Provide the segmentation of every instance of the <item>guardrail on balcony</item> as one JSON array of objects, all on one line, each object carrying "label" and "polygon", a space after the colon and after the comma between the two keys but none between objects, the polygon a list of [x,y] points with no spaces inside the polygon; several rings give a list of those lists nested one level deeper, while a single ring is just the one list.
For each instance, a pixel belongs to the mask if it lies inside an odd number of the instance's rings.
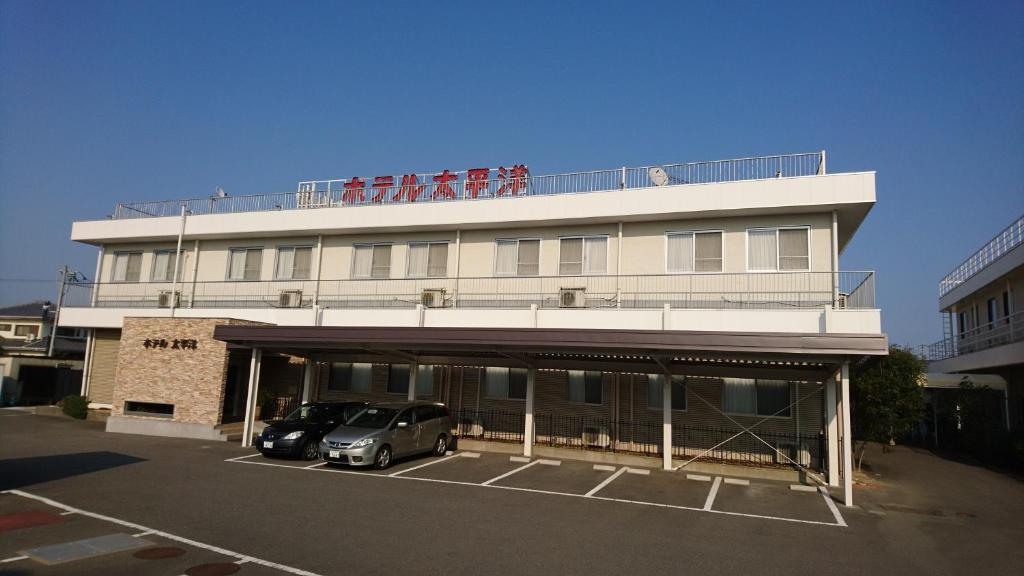
[{"label": "guardrail on balcony", "polygon": [[947,338],[922,347],[921,352],[927,360],[935,361],[980,351],[1024,340],[1024,312],[1019,312],[963,332],[953,338]]},{"label": "guardrail on balcony", "polygon": [[[117,204],[110,218],[121,219],[178,216],[183,207],[192,215],[303,209],[346,206],[435,202],[582,193],[654,187],[658,185],[698,184],[826,174],[826,154],[819,152],[683,163],[660,166],[626,167],[603,170],[538,176],[513,172],[499,178],[476,181],[469,179],[467,172],[445,172],[453,179],[435,183],[432,173],[403,183],[402,177],[375,184],[373,177],[300,182],[297,192],[291,192]],[[651,171],[661,167],[665,181],[656,183]]]},{"label": "guardrail on balcony", "polygon": [[830,307],[858,309],[875,308],[874,272],[833,272],[746,273],[604,276],[476,277],[452,278],[183,282],[175,288],[172,283],[156,282],[124,283],[78,283],[69,285],[79,294],[69,300],[71,307],[136,308],[180,307],[185,308],[309,308],[315,305],[325,308],[413,308],[417,305],[440,308],[552,308],[605,308],[650,309],[662,307],[704,309],[753,309]]},{"label": "guardrail on balcony", "polygon": [[993,239],[964,261],[939,282],[939,294],[941,298],[998,259],[1024,242],[1024,216],[1021,217],[998,234]]}]

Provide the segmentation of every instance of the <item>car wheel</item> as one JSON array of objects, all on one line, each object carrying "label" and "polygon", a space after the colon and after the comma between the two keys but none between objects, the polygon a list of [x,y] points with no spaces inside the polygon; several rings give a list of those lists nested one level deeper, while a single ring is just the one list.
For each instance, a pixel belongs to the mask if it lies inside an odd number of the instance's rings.
[{"label": "car wheel", "polygon": [[319,456],[319,452],[318,443],[312,439],[308,439],[304,444],[302,450],[302,459],[307,460],[316,460]]},{"label": "car wheel", "polygon": [[434,444],[433,453],[436,456],[441,456],[445,455],[448,447],[447,437],[443,434],[440,434]]},{"label": "car wheel", "polygon": [[374,467],[378,469],[385,469],[390,465],[392,457],[391,448],[387,445],[383,445],[378,451],[374,459]]}]

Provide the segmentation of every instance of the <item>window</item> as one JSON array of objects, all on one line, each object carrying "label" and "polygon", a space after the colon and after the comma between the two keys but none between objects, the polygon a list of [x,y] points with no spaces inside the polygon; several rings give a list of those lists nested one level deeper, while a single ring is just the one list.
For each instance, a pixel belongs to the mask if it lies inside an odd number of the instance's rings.
[{"label": "window", "polygon": [[30,338],[34,339],[38,337],[40,327],[37,325],[15,325],[14,336]]},{"label": "window", "polygon": [[607,274],[608,246],[608,238],[604,236],[593,236],[591,237],[569,237],[560,239],[559,262],[559,275],[580,275]]},{"label": "window", "polygon": [[987,311],[988,329],[990,330],[993,328],[998,315],[997,301],[996,298],[990,298],[987,302]]},{"label": "window", "polygon": [[484,394],[485,398],[498,399],[526,400],[526,392],[527,370],[495,367],[486,367],[484,375]]},{"label": "window", "polygon": [[723,411],[727,413],[766,416],[790,417],[790,383],[782,380],[758,380],[743,378],[724,378],[723,383]]},{"label": "window", "polygon": [[[175,267],[175,250],[162,250],[160,251],[155,251],[152,269],[152,281],[157,282],[170,282],[174,281]],[[183,265],[183,258],[178,259],[179,271],[178,269],[179,278],[183,275],[181,269]],[[184,255],[184,250],[181,254]]]},{"label": "window", "polygon": [[140,279],[142,256],[142,252],[120,252],[114,254],[114,264],[112,282],[138,282]]},{"label": "window", "polygon": [[0,332],[8,332],[12,329],[12,325],[10,324],[0,324]]},{"label": "window", "polygon": [[539,257],[540,239],[497,239],[496,243],[495,276],[539,276]]},{"label": "window", "polygon": [[259,280],[261,275],[262,253],[262,248],[230,248],[229,261],[228,280],[243,280],[252,281]]},{"label": "window", "polygon": [[124,405],[124,413],[128,415],[169,418],[173,417],[174,411],[174,405],[170,404],[130,401],[126,401]]},{"label": "window", "polygon": [[751,229],[747,231],[747,269],[751,271],[790,271],[809,270],[809,229],[805,227],[795,228],[761,229]]},{"label": "window", "polygon": [[[408,394],[409,372],[409,364],[390,364],[387,387],[387,392],[393,394]],[[433,365],[419,365],[416,386],[416,393],[417,397],[424,397],[432,395],[433,383]]]},{"label": "window", "polygon": [[1003,317],[1008,317],[1011,315],[1010,304],[1010,295],[1008,291],[1004,291],[1002,294],[1003,312]]},{"label": "window", "polygon": [[309,279],[310,275],[311,265],[312,247],[307,246],[305,247],[278,247],[277,262],[275,273],[275,279],[294,280],[302,280]]},{"label": "window", "polygon": [[667,234],[667,271],[671,273],[688,272],[723,272],[723,248],[721,231],[710,231],[708,232],[684,232]]},{"label": "window", "polygon": [[[648,374],[648,408],[661,410],[663,406],[663,384],[665,376],[658,374]],[[686,400],[686,394],[685,377],[679,376],[674,376],[672,384],[671,407],[672,410],[686,410],[687,405]]]},{"label": "window", "polygon": [[368,244],[366,245],[354,245],[354,251],[352,277],[357,278],[389,278],[391,263],[391,244]]},{"label": "window", "polygon": [[409,250],[407,266],[407,277],[443,277],[447,275],[448,242],[416,242],[409,244]]},{"label": "window", "polygon": [[962,311],[958,313],[959,324],[959,333],[961,338],[964,338],[968,330],[968,317],[966,311]]},{"label": "window", "polygon": [[598,371],[586,371],[570,370],[568,373],[569,385],[568,394],[569,402],[591,404],[602,404],[602,373]]},{"label": "window", "polygon": [[364,363],[343,363],[335,362],[330,364],[330,372],[328,386],[328,390],[335,391],[343,391],[365,393],[370,392],[372,377],[372,364]]}]

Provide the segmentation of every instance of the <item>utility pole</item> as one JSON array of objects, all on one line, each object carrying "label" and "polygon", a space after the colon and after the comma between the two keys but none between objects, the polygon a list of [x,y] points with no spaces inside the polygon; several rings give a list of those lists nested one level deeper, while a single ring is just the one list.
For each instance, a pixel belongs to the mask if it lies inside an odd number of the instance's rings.
[{"label": "utility pole", "polygon": [[[57,307],[55,312],[53,324],[49,338],[47,357],[52,357],[55,343],[60,313],[65,293],[66,282],[69,271],[68,266],[64,265],[61,271],[61,279],[59,292],[57,302]],[[44,324],[46,319],[44,316]]]}]

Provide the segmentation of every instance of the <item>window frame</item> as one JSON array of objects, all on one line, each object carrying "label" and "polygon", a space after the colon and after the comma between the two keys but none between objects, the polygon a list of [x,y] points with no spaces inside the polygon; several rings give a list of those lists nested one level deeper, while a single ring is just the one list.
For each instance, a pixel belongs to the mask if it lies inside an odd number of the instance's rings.
[{"label": "window frame", "polygon": [[[406,261],[405,278],[448,278],[448,268],[451,240],[416,240],[414,241],[408,241],[406,245]],[[442,244],[446,245],[445,263],[445,271],[443,275],[431,275],[429,259],[430,251],[430,247],[436,244]],[[412,245],[427,245],[427,253],[426,270],[424,275],[413,275],[410,273]],[[372,258],[371,260],[371,275],[372,273]]]},{"label": "window frame", "polygon": [[[12,330],[13,337],[19,338],[38,339],[41,332],[41,327],[37,324],[20,324],[14,323]],[[29,330],[29,334],[19,334],[18,330],[23,328],[35,329],[33,330]]]},{"label": "window frame", "polygon": [[[566,370],[567,379],[566,384],[567,402],[574,405],[603,406],[605,397],[604,392],[604,372],[592,370]],[[599,382],[598,389],[600,392],[600,401],[596,403],[586,401],[587,373],[595,373],[599,374]],[[583,401],[576,401],[572,400],[572,392],[571,394],[572,381],[571,372],[582,372],[583,376]]]},{"label": "window frame", "polygon": [[[240,246],[238,247],[229,247],[225,277],[225,281],[240,282],[256,282],[261,280],[262,276],[263,252],[264,246]],[[260,265],[256,279],[245,279],[244,262],[243,265],[243,278],[231,278],[231,267],[232,255],[237,252],[245,252],[247,257],[247,253],[252,250],[260,250]]]},{"label": "window frame", "polygon": [[[407,363],[392,363],[388,365],[388,375],[385,390],[387,394],[394,395],[408,395],[408,374],[412,366]],[[417,400],[431,396],[433,396],[434,390],[433,379],[434,381],[434,365],[430,364],[417,364],[416,395]],[[404,391],[398,392],[392,391],[391,386],[393,369],[398,366],[403,366],[406,374],[405,381],[406,383]],[[426,393],[421,393],[420,386],[420,379],[424,369],[429,367],[429,384],[430,388]]]},{"label": "window frame", "polygon": [[0,332],[12,332],[13,330],[13,324],[11,323],[0,323]]},{"label": "window frame", "polygon": [[[791,273],[810,272],[812,269],[812,250],[811,233],[812,227],[809,225],[786,225],[780,226],[751,227],[746,229],[744,237],[745,241],[745,265],[747,273]],[[806,230],[807,246],[807,255],[808,265],[806,269],[798,270],[780,270],[780,251],[779,232],[783,230]],[[775,231],[776,242],[775,268],[770,270],[757,270],[751,269],[749,244],[750,231]],[[723,250],[723,264],[725,255]]]},{"label": "window frame", "polygon": [[788,395],[790,401],[788,405],[788,415],[763,415],[758,413],[758,399],[757,388],[759,380],[776,380],[774,379],[763,379],[753,378],[754,382],[754,412],[750,413],[740,412],[730,412],[725,410],[725,389],[726,383],[724,379],[722,381],[722,387],[720,400],[723,414],[731,416],[741,416],[761,418],[784,419],[792,419],[794,414],[793,405],[793,387],[794,381],[786,380]]},{"label": "window frame", "polygon": [[[610,242],[611,234],[592,234],[590,235],[570,235],[558,237],[558,245],[556,257],[557,267],[557,276],[570,277],[609,276],[611,257]],[[562,274],[561,245],[563,240],[570,240],[572,239],[580,239],[583,241],[582,250],[581,273],[577,274]],[[606,246],[605,273],[588,273],[587,270],[588,261],[586,244],[588,239],[596,239],[599,238],[604,239]]]},{"label": "window frame", "polygon": [[[359,389],[360,390],[353,389],[354,378],[356,365],[365,363],[347,362],[330,362],[328,365],[328,373],[327,392],[340,392],[360,394],[364,394],[372,392],[373,381],[372,364],[366,363],[370,368],[369,380],[367,381],[365,390]],[[341,388],[335,385],[335,364],[344,364],[348,365],[348,372],[347,387]]]},{"label": "window frame", "polygon": [[[494,238],[493,265],[493,275],[496,277],[517,277],[532,278],[541,276],[543,254],[541,249],[542,245],[542,238],[538,237],[523,237],[519,238]],[[538,245],[537,274],[531,275],[527,275],[519,274],[519,267],[520,263],[519,256],[519,247],[521,241],[536,241]],[[497,268],[498,260],[498,250],[499,242],[516,242],[516,272],[513,274],[507,274],[499,273]]]},{"label": "window frame", "polygon": [[[313,274],[313,256],[314,246],[305,244],[296,244],[292,245],[276,245],[274,267],[274,280],[279,280],[288,281],[292,280],[297,281],[303,281],[310,280]],[[294,251],[298,249],[308,249],[310,250],[310,268],[305,278],[296,278],[294,275],[295,268],[294,263]],[[286,278],[278,275],[278,271],[281,253],[282,250],[292,250],[293,254],[291,276]]]},{"label": "window frame", "polygon": [[[152,259],[150,281],[156,283],[174,283],[174,259],[177,249],[171,248],[169,249],[157,249],[152,251]],[[157,270],[157,257],[162,254],[168,254],[167,274],[167,278],[163,280],[158,280],[155,274]],[[179,276],[179,280],[183,280],[184,257],[180,260]],[[183,256],[187,253],[183,247],[180,252]]]},{"label": "window frame", "polygon": [[[143,257],[144,251],[140,250],[128,250],[124,251],[115,251],[113,254],[112,264],[110,272],[110,283],[137,283],[141,282],[142,274]],[[119,257],[124,256],[129,258],[133,255],[139,255],[139,277],[133,280],[127,279],[127,278],[119,280],[116,278],[117,268],[117,261]],[[128,266],[126,262],[126,272],[127,274]]]},{"label": "window frame", "polygon": [[[671,412],[688,412],[688,392],[687,380],[685,376],[673,375],[673,385],[680,383],[683,390],[683,408],[671,408]],[[662,412],[664,406],[651,406],[650,402],[651,398],[649,389],[648,390],[647,404],[646,408],[651,411]],[[650,388],[652,376],[664,378],[664,375],[658,374],[647,374],[647,384]],[[676,395],[673,392],[673,401]],[[663,393],[658,396],[663,398]]]},{"label": "window frame", "polygon": [[[726,266],[725,233],[724,229],[705,229],[703,230],[669,230],[665,232],[663,241],[664,245],[664,269],[666,274],[678,275],[685,274],[725,274]],[[696,254],[696,234],[713,234],[717,232],[720,236],[721,252],[721,268],[717,271],[696,271],[696,265],[697,261]],[[669,267],[669,237],[675,235],[689,235],[693,236],[691,251],[694,270],[686,271],[671,270]]]},{"label": "window frame", "polygon": [[[522,373],[523,377],[528,378],[526,374],[527,370],[523,368],[497,367],[490,366],[483,367],[481,387],[481,394],[484,399],[491,400],[523,402],[526,400],[527,384],[524,382],[523,397],[515,397],[511,396],[513,376],[513,369],[518,374]],[[504,397],[492,395],[490,396],[487,384],[488,370],[497,370],[499,369],[507,371],[507,383]]]},{"label": "window frame", "polygon": [[[394,242],[358,242],[352,244],[352,253],[351,257],[349,278],[361,280],[383,280],[392,278],[394,247]],[[390,247],[390,251],[388,261],[388,275],[378,277],[373,275],[373,252],[377,246],[386,246]],[[362,276],[356,275],[356,253],[359,247],[369,247],[371,251],[370,256],[370,274],[367,276]]]}]

